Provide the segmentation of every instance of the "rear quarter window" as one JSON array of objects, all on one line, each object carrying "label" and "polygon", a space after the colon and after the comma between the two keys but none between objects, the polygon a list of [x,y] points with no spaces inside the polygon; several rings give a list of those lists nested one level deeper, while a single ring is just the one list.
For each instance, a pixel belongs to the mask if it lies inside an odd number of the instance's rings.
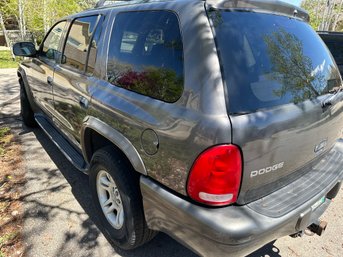
[{"label": "rear quarter window", "polygon": [[153,98],[167,102],[174,102],[179,99],[183,91],[183,83],[184,79],[183,68],[183,46],[179,26],[178,19],[175,13],[168,11],[144,11],[140,12],[127,12],[119,13],[116,17],[111,37],[108,58],[107,77],[109,82],[114,85]]}]

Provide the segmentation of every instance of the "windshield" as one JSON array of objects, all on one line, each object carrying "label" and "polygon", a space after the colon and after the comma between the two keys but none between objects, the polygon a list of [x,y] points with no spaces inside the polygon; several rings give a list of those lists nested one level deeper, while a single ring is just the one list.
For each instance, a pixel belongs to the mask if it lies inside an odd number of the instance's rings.
[{"label": "windshield", "polygon": [[295,18],[271,14],[261,13],[230,11],[214,10],[209,13],[213,26],[223,71],[224,81],[227,87],[229,110],[231,114],[245,113],[289,103],[297,104],[306,100],[311,100],[329,92],[334,89],[341,86],[341,79],[337,67],[323,42],[312,28],[306,23]]}]

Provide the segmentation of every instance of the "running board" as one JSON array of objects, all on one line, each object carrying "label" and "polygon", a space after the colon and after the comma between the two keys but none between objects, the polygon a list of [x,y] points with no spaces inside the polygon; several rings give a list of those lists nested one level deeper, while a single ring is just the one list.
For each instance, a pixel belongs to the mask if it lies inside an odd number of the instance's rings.
[{"label": "running board", "polygon": [[39,115],[35,115],[35,119],[38,124],[47,135],[69,161],[79,170],[85,173],[87,173],[87,164],[84,159],[82,155],[66,140],[49,121],[42,115],[38,114]]}]

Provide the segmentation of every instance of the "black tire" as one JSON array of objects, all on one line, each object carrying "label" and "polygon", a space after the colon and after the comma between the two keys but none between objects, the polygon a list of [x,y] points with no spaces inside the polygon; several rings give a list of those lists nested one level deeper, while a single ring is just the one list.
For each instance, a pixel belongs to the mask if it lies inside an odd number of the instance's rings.
[{"label": "black tire", "polygon": [[[97,151],[92,158],[89,176],[89,180],[91,192],[100,229],[104,233],[106,238],[111,241],[114,245],[126,250],[133,249],[149,241],[155,236],[157,232],[149,229],[146,223],[143,210],[142,198],[139,185],[139,175],[135,172],[130,164],[125,159],[118,157],[120,156],[113,147],[106,147]],[[107,219],[102,209],[98,195],[97,186],[97,179],[104,171],[107,172],[113,179],[119,192],[124,212],[123,224],[121,228],[115,228]]]},{"label": "black tire", "polygon": [[25,91],[24,84],[23,86],[22,81],[20,81],[20,98],[21,110],[21,114],[22,120],[25,125],[29,127],[36,127],[37,125],[37,124],[34,117],[34,113],[32,109]]}]

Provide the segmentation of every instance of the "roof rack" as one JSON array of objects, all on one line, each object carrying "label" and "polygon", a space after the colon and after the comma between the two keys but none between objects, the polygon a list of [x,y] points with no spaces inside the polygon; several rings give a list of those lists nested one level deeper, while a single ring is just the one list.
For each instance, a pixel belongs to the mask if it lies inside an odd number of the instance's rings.
[{"label": "roof rack", "polygon": [[97,8],[110,5],[119,4],[130,2],[130,0],[123,0],[117,1],[111,0],[113,1],[109,0],[101,0],[96,3],[95,8]]},{"label": "roof rack", "polygon": [[160,2],[165,1],[167,0],[102,0],[98,1],[94,8],[100,8],[110,6],[119,6],[133,4],[138,4],[156,2]]}]

